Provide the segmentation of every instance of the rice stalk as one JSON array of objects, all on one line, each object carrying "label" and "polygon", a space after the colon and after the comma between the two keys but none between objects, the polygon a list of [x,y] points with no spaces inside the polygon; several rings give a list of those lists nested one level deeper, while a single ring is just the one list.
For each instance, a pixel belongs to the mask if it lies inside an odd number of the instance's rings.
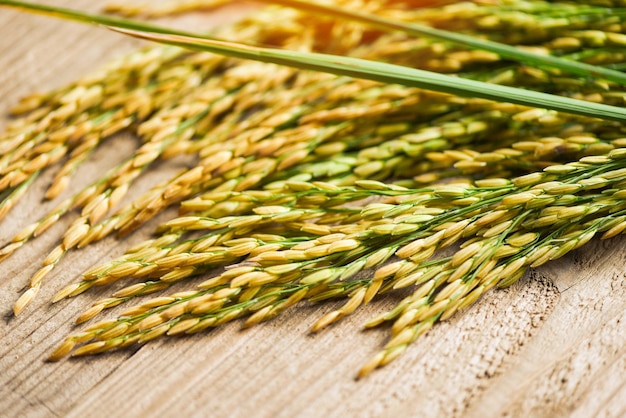
[{"label": "rice stalk", "polygon": [[[136,133],[143,142],[126,161],[22,231],[0,251],[3,259],[51,226],[71,210],[82,210],[13,308],[16,314],[24,310],[67,251],[88,245],[113,233],[127,234],[171,205],[179,205],[180,214],[157,228],[154,236],[114,260],[89,269],[83,277],[59,291],[53,301],[79,295],[92,287],[126,282],[110,297],[96,301],[76,321],[83,324],[115,306],[158,291],[161,296],[139,300],[114,319],[101,321],[66,338],[49,359],[94,354],[149,341],[164,335],[192,334],[245,316],[244,328],[266,321],[304,301],[344,300],[344,305],[323,315],[310,329],[319,332],[383,294],[404,289],[407,296],[389,311],[372,318],[365,327],[389,324],[389,342],[359,371],[359,377],[393,360],[433,325],[472,305],[489,289],[511,285],[529,270],[561,257],[599,235],[608,239],[626,231],[626,181],[622,69],[626,56],[616,52],[624,43],[618,32],[626,16],[618,9],[553,2],[472,3],[405,10],[387,1],[367,3],[367,13],[352,13],[342,1],[332,14],[324,5],[281,2],[327,14],[315,20],[289,9],[271,8],[215,32],[212,39],[127,20],[7,1],[2,4],[110,26],[134,36],[236,57],[230,58],[160,46],[131,54],[94,76],[53,92],[29,96],[14,111],[22,116],[1,136],[2,213],[6,213],[39,172],[64,160],[47,197],[53,198],[65,188],[79,164],[113,132]],[[197,162],[110,215],[135,180],[157,160],[183,153],[198,156]],[[166,288],[197,277],[201,283],[167,296]],[[190,2],[180,7],[194,9],[212,2]],[[274,64],[251,63],[242,57]],[[327,34],[341,34],[337,43]],[[346,22],[332,20],[341,13]]]}]

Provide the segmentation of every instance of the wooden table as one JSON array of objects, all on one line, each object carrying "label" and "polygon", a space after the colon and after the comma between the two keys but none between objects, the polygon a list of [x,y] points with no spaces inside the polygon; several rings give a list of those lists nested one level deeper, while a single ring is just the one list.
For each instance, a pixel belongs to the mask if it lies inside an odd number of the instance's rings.
[{"label": "wooden table", "polygon": [[[241,332],[239,322],[190,338],[166,338],[135,350],[46,364],[44,357],[73,329],[73,319],[94,301],[111,293],[106,288],[52,305],[50,297],[91,265],[121,254],[127,243],[141,241],[153,229],[149,226],[122,243],[111,238],[65,258],[43,288],[37,300],[17,319],[10,314],[12,304],[73,217],[69,218],[1,264],[0,307],[4,320],[0,327],[0,417],[91,416],[159,417],[163,416],[260,417],[324,416],[515,417],[626,417],[626,329],[625,240],[594,241],[580,251],[533,272],[511,288],[490,293],[468,311],[436,327],[389,366],[357,382],[353,377],[360,366],[381,347],[386,337],[386,330],[360,331],[362,322],[394,304],[393,297],[383,298],[318,335],[310,336],[307,331],[316,318],[334,307],[328,303],[295,310],[268,323]],[[57,87],[134,48],[139,42],[96,28],[0,9],[0,125],[7,123],[6,111],[22,94]],[[40,201],[53,172],[39,179],[31,192],[3,222],[0,234],[3,243],[22,227],[51,208],[53,203]],[[80,173],[72,187],[77,189],[95,179],[104,167],[110,167],[136,145],[132,138],[121,136],[97,153]],[[158,177],[164,178],[184,162],[174,161],[143,177],[136,187],[146,189]],[[83,2],[59,0],[53,4],[97,10],[103,1]],[[230,14],[233,9],[202,17],[217,21]]]}]

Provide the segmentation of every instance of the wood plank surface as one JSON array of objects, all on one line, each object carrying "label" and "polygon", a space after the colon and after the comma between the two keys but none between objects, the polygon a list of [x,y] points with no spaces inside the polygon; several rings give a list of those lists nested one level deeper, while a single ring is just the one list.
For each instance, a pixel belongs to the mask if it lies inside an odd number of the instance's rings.
[{"label": "wood plank surface", "polygon": [[[358,417],[621,417],[626,416],[626,291],[624,280],[626,260],[626,240],[594,241],[581,250],[528,275],[509,289],[490,292],[469,310],[438,326],[411,346],[397,361],[357,382],[354,373],[385,343],[386,329],[361,332],[361,323],[397,302],[396,296],[384,297],[316,336],[307,332],[315,320],[335,307],[331,302],[293,310],[268,323],[241,332],[240,322],[187,338],[165,338],[137,349],[49,364],[43,360],[53,347],[75,328],[72,320],[95,300],[110,295],[110,289],[101,289],[52,305],[50,297],[92,265],[121,254],[127,245],[147,237],[157,220],[122,242],[110,238],[65,258],[45,284],[34,304],[16,319],[10,312],[13,304],[70,221],[70,216],[0,265],[0,385],[0,417],[90,416],[161,417],[291,417],[295,416]],[[8,122],[7,110],[24,94],[60,86],[137,47],[141,43],[101,29],[0,9],[0,127]],[[39,178],[34,188],[1,224],[1,244],[56,203],[42,201],[43,192],[54,172]],[[119,136],[93,156],[74,181],[72,189],[86,185],[136,146],[133,138]],[[142,190],[186,164],[177,159],[159,166],[139,181],[135,189]],[[104,2],[58,0],[50,3],[96,11]],[[202,14],[208,25],[232,15],[232,8],[215,15]]]}]

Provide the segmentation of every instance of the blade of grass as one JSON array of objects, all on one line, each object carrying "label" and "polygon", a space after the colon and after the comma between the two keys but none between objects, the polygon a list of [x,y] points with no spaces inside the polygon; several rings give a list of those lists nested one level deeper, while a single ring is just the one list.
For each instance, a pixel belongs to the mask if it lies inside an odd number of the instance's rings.
[{"label": "blade of grass", "polygon": [[260,0],[267,3],[273,3],[324,16],[354,21],[386,31],[399,31],[413,35],[434,38],[470,47],[495,53],[503,57],[523,63],[553,68],[581,76],[592,78],[601,78],[622,84],[626,84],[626,74],[610,69],[548,55],[540,55],[508,45],[462,34],[434,28],[416,23],[409,23],[387,19],[383,17],[358,11],[349,10],[336,5],[329,6],[317,3],[311,3],[298,0]]},{"label": "blade of grass", "polygon": [[467,97],[474,97],[560,111],[584,116],[626,122],[626,109],[522,89],[492,84],[385,63],[334,55],[265,48],[236,43],[176,35],[161,34],[118,28],[108,27],[112,30],[139,38],[197,50],[206,51],[229,56],[295,67],[301,69],[312,70],[388,83],[393,83],[422,88]]},{"label": "blade of grass", "polygon": [[121,33],[153,41],[235,57],[342,75],[388,83],[394,83],[468,97],[474,97],[560,111],[589,117],[622,122],[626,121],[626,109],[537,92],[465,79],[396,65],[353,58],[323,54],[264,48],[217,40],[210,40],[199,35],[189,34],[132,20],[113,18],[49,6],[45,6],[18,1],[0,0],[0,5],[15,7],[22,10],[76,21],[102,24]]}]

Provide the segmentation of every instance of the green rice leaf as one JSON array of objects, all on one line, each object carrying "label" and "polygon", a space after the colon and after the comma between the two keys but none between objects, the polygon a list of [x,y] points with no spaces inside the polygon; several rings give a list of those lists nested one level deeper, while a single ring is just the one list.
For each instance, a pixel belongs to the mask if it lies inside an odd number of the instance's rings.
[{"label": "green rice leaf", "polygon": [[468,97],[474,97],[554,110],[596,118],[620,121],[626,121],[626,109],[533,91],[487,83],[415,69],[407,67],[356,58],[317,53],[293,51],[258,47],[237,43],[161,33],[153,33],[128,29],[110,27],[110,29],[139,38],[167,44],[240,58],[295,67],[301,69],[312,70],[388,83],[394,83]]},{"label": "green rice leaf", "polygon": [[388,83],[393,83],[467,97],[473,97],[553,110],[595,118],[625,122],[626,118],[626,109],[533,91],[487,83],[391,64],[335,55],[257,47],[238,43],[221,41],[127,19],[113,18],[66,9],[8,0],[0,0],[0,4],[31,12],[77,21],[101,24],[121,33],[152,41],[240,58],[289,66],[301,69],[312,70]]}]

